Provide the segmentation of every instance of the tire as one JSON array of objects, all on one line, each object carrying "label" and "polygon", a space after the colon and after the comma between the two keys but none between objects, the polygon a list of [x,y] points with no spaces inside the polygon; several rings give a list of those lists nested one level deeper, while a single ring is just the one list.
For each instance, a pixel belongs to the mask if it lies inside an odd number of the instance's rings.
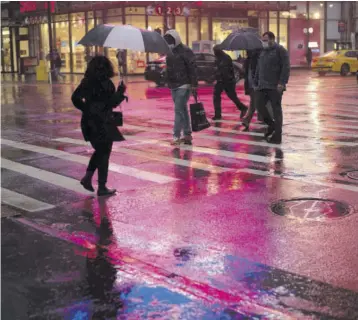
[{"label": "tire", "polygon": [[347,76],[350,72],[350,66],[348,64],[344,64],[341,66],[341,70],[340,72],[341,76]]},{"label": "tire", "polygon": [[319,76],[325,76],[326,74],[326,72],[324,71],[320,71],[318,72]]}]

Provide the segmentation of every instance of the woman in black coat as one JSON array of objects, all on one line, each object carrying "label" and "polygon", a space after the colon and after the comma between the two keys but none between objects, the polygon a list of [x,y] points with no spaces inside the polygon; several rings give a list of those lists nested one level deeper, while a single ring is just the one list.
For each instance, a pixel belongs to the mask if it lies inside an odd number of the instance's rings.
[{"label": "woman in black coat", "polygon": [[113,142],[125,140],[117,128],[113,116],[113,108],[117,107],[125,98],[124,94],[126,87],[122,84],[116,89],[111,79],[114,75],[113,67],[109,59],[103,56],[95,56],[89,63],[83,79],[81,83],[74,92],[72,96],[72,101],[75,107],[82,111],[81,126],[82,131],[85,141],[89,141],[95,150],[88,164],[86,175],[82,178],[81,183],[86,190],[94,191],[92,184],[92,178],[96,169],[98,170],[98,196],[109,195],[115,194],[116,190],[107,188],[106,185],[108,174],[109,160],[112,149]]}]

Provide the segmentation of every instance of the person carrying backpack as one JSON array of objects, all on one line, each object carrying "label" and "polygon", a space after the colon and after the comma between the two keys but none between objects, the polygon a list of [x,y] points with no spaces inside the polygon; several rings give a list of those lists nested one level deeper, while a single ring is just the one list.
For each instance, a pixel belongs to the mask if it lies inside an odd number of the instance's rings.
[{"label": "person carrying backpack", "polygon": [[[262,37],[263,49],[260,55],[255,74],[254,81],[254,89],[256,92],[256,104],[258,111],[262,116],[268,127],[265,137],[269,143],[281,144],[282,140],[282,126],[283,122],[282,107],[282,96],[288,82],[290,74],[290,65],[288,52],[285,48],[275,42],[275,35],[271,32],[265,32]],[[272,107],[274,120],[272,119],[266,106],[268,101],[270,101]]]}]

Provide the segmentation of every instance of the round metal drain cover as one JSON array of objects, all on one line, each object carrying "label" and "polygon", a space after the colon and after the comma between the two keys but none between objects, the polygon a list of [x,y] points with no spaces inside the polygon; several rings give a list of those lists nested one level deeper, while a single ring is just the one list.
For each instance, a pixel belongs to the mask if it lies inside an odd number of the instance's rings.
[{"label": "round metal drain cover", "polygon": [[358,170],[353,171],[347,172],[346,176],[351,179],[356,180],[358,180]]},{"label": "round metal drain cover", "polygon": [[272,212],[278,215],[300,220],[317,221],[323,221],[332,219],[339,218],[349,215],[353,212],[353,208],[347,204],[343,202],[338,201],[329,199],[313,198],[294,198],[292,199],[280,200],[276,202],[272,203],[270,208]]}]

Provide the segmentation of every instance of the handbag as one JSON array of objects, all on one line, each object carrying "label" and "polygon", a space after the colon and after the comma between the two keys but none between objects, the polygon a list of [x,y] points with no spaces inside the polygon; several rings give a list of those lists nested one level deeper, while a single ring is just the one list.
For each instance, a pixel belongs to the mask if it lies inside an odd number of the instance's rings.
[{"label": "handbag", "polygon": [[197,132],[201,131],[210,127],[210,124],[207,119],[204,107],[202,103],[198,101],[197,95],[194,96],[195,102],[194,104],[190,104],[190,110],[191,120],[192,130],[193,132]]}]

